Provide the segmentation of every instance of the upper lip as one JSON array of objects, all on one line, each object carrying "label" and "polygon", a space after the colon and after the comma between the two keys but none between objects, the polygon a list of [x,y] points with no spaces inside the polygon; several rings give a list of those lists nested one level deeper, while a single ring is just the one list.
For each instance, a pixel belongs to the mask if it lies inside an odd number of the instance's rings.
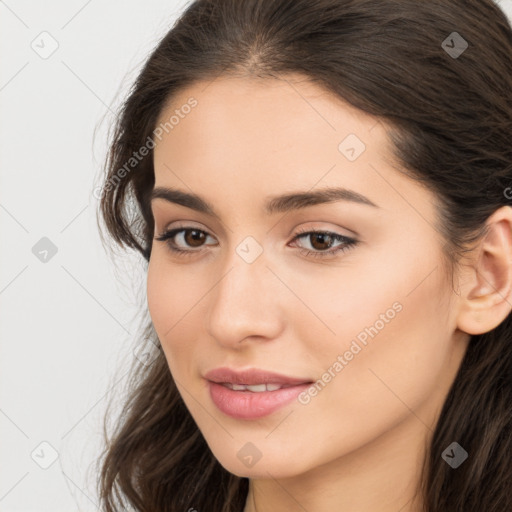
[{"label": "upper lip", "polygon": [[218,383],[226,383],[246,385],[273,384],[290,386],[313,382],[308,379],[296,378],[264,370],[258,369],[235,370],[225,367],[220,367],[207,372],[204,376],[207,380]]}]

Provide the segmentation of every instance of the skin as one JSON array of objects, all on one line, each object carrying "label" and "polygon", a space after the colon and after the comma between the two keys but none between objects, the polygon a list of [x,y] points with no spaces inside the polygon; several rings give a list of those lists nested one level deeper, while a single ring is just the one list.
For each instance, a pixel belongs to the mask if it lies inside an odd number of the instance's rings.
[{"label": "skin", "polygon": [[[168,229],[185,226],[204,231],[208,236],[198,243],[182,232],[172,239],[182,249],[201,252],[185,257],[174,255],[164,241],[154,241],[148,272],[147,295],[150,313],[172,374],[185,403],[216,458],[231,473],[250,478],[250,488],[244,512],[283,510],[320,512],[336,510],[393,512],[420,511],[421,499],[414,499],[426,446],[467,347],[470,335],[492,330],[511,310],[511,208],[503,207],[489,219],[490,235],[473,250],[454,277],[455,290],[443,262],[443,240],[435,228],[435,195],[398,171],[392,157],[385,125],[299,76],[288,75],[285,80],[223,77],[184,89],[161,115],[162,122],[193,95],[199,104],[157,143],[154,153],[156,186],[173,187],[198,194],[214,206],[219,219],[161,199],[152,200],[156,237]],[[237,420],[220,412],[210,398],[204,374],[215,367],[258,368],[316,381],[346,352],[357,335],[376,322],[396,302],[402,309],[305,405],[296,401],[259,420]],[[340,185],[366,196],[379,207],[338,200],[282,214],[265,215],[262,205],[269,196],[321,188]],[[356,245],[325,259],[300,254],[301,248],[322,253],[322,243],[310,235],[294,241],[298,228],[330,231],[357,239]],[[355,134],[367,147],[353,162],[337,149],[348,134]],[[264,252],[249,264],[235,250],[248,235],[254,238]],[[236,454],[249,441],[263,456],[250,468]],[[341,245],[333,240],[324,251]]]}]

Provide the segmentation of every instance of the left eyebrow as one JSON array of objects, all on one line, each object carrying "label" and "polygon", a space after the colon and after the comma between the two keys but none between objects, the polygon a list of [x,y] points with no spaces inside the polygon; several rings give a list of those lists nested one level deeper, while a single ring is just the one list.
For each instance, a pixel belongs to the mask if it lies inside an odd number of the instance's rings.
[{"label": "left eyebrow", "polygon": [[[268,215],[302,209],[316,205],[341,201],[348,201],[377,208],[381,208],[366,197],[352,190],[340,187],[330,187],[313,191],[296,192],[270,197],[265,204],[264,211]],[[156,187],[152,191],[150,201],[159,198],[172,203],[178,204],[219,219],[219,217],[212,205],[198,195],[172,188],[164,187]]]},{"label": "left eyebrow", "polygon": [[366,197],[352,190],[341,187],[331,187],[327,188],[304,192],[295,192],[278,196],[271,197],[267,202],[265,206],[265,210],[267,214],[282,213],[305,208],[319,204],[330,203],[340,201],[347,201],[379,208],[376,204]]}]

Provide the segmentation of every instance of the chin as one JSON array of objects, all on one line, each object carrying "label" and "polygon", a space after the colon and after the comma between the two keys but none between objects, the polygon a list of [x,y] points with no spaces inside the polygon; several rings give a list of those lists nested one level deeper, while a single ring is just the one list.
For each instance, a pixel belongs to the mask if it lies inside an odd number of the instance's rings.
[{"label": "chin", "polygon": [[235,455],[233,458],[233,452],[227,453],[223,452],[219,458],[214,451],[214,455],[220,464],[229,472],[239,477],[255,479],[263,478],[268,479],[269,477],[283,479],[290,478],[307,471],[308,468],[302,456],[300,462],[289,457],[273,451],[266,456],[263,452],[259,457],[255,451],[251,461],[249,454],[252,448],[246,448],[242,447],[235,451]]}]

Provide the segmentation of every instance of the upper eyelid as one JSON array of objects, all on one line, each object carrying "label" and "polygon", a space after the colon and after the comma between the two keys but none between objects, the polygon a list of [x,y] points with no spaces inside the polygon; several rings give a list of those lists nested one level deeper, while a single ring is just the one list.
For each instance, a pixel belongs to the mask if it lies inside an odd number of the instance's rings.
[{"label": "upper eyelid", "polygon": [[[303,234],[307,234],[312,232],[316,232],[329,233],[335,234],[349,238],[354,236],[349,234],[338,233],[334,230],[337,228],[330,229],[332,228],[316,227],[306,228],[300,227],[295,231],[295,235]],[[210,230],[204,228],[192,225],[187,224],[185,225],[180,225],[169,227],[165,227],[160,230],[154,230],[160,232],[160,234],[164,234],[172,231],[191,230],[195,229],[205,233],[213,237],[215,236],[208,231]]]},{"label": "upper eyelid", "polygon": [[[300,227],[295,233],[296,235],[300,233],[308,233],[312,231],[328,232],[349,238],[359,238],[360,234],[348,228],[340,226],[336,228],[320,227],[315,226],[306,228]],[[191,222],[199,222],[192,220],[188,220],[184,221],[172,221],[184,224],[173,225],[172,227],[167,227],[171,222],[164,224],[163,228],[159,230],[160,234],[179,229],[196,229],[204,232],[211,236],[214,236],[209,230],[202,227],[189,224]],[[348,233],[340,233],[336,232],[337,229],[342,230],[350,232]],[[326,221],[312,221],[317,223],[328,222]],[[155,231],[159,231],[156,228],[156,221],[155,224]]]}]

